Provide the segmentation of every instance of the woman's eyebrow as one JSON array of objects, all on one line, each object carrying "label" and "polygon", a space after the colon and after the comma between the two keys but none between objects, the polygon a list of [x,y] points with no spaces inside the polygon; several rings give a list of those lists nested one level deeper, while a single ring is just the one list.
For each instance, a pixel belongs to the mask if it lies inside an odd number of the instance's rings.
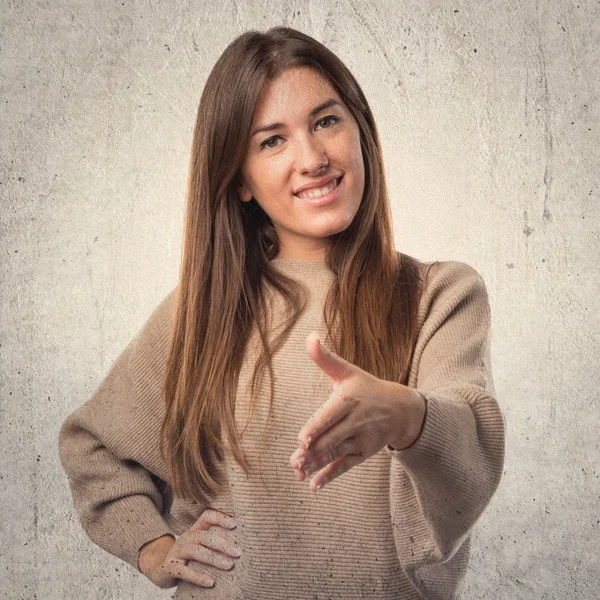
[{"label": "woman's eyebrow", "polygon": [[[341,106],[341,103],[337,100],[333,98],[330,98],[317,106],[310,111],[309,117],[313,117],[320,112],[332,106],[337,105]],[[263,126],[257,128],[252,132],[251,137],[255,136],[258,133],[272,130],[285,127],[285,124],[279,122],[274,123]]]}]

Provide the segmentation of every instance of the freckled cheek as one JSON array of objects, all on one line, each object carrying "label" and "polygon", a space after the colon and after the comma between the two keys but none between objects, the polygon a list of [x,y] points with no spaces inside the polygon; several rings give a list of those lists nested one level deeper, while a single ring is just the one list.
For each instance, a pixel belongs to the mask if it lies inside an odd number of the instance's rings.
[{"label": "freckled cheek", "polygon": [[360,197],[362,194],[364,186],[364,167],[361,159],[358,161],[354,161],[350,164],[351,174],[352,180],[347,182],[348,190]]},{"label": "freckled cheek", "polygon": [[359,148],[355,154],[355,165],[354,169],[356,185],[362,189],[364,187],[365,175],[365,164],[362,152]]},{"label": "freckled cheek", "polygon": [[364,170],[364,161],[362,151],[360,144],[360,138],[358,132],[354,135],[349,135],[342,147],[345,149],[344,164],[351,168],[352,170],[355,181],[361,179],[360,172]]}]

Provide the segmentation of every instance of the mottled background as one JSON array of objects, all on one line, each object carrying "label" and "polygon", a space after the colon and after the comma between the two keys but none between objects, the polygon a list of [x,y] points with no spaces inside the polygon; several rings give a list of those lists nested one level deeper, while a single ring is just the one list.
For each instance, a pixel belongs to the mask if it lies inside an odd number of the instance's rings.
[{"label": "mottled background", "polygon": [[487,283],[493,315],[493,357],[496,391],[508,423],[506,469],[500,489],[477,526],[464,599],[590,599],[599,597],[599,367],[599,83],[600,5],[596,0],[494,1],[234,1],[35,1],[0,0],[0,112],[1,394],[0,500],[2,504],[0,590],[6,599],[159,599],[171,595],[92,543],[79,526],[57,452],[58,429],[65,416],[89,398],[118,355],[177,280],[188,160],[196,109],[207,74],[229,42],[244,30],[288,24],[317,38],[335,51],[355,74],[371,104],[381,134],[394,217],[397,249],[426,260],[463,260],[479,270]]}]

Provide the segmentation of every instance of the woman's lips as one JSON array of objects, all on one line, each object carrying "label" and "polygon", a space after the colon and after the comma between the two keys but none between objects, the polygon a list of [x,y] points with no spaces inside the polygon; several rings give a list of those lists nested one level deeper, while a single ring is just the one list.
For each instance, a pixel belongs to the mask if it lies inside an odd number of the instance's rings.
[{"label": "woman's lips", "polygon": [[297,198],[314,206],[320,206],[328,204],[336,199],[339,193],[340,186],[344,176],[343,175],[336,180],[337,184],[335,188],[330,192],[324,196],[318,197],[313,198],[307,197],[302,198],[294,194]]}]

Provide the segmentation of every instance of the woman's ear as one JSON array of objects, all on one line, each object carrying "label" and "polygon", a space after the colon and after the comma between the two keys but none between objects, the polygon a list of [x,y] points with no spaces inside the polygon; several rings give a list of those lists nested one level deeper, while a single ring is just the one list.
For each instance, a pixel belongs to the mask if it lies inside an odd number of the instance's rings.
[{"label": "woman's ear", "polygon": [[252,198],[252,194],[248,189],[241,181],[239,177],[236,180],[236,187],[239,199],[243,202],[249,202]]}]

